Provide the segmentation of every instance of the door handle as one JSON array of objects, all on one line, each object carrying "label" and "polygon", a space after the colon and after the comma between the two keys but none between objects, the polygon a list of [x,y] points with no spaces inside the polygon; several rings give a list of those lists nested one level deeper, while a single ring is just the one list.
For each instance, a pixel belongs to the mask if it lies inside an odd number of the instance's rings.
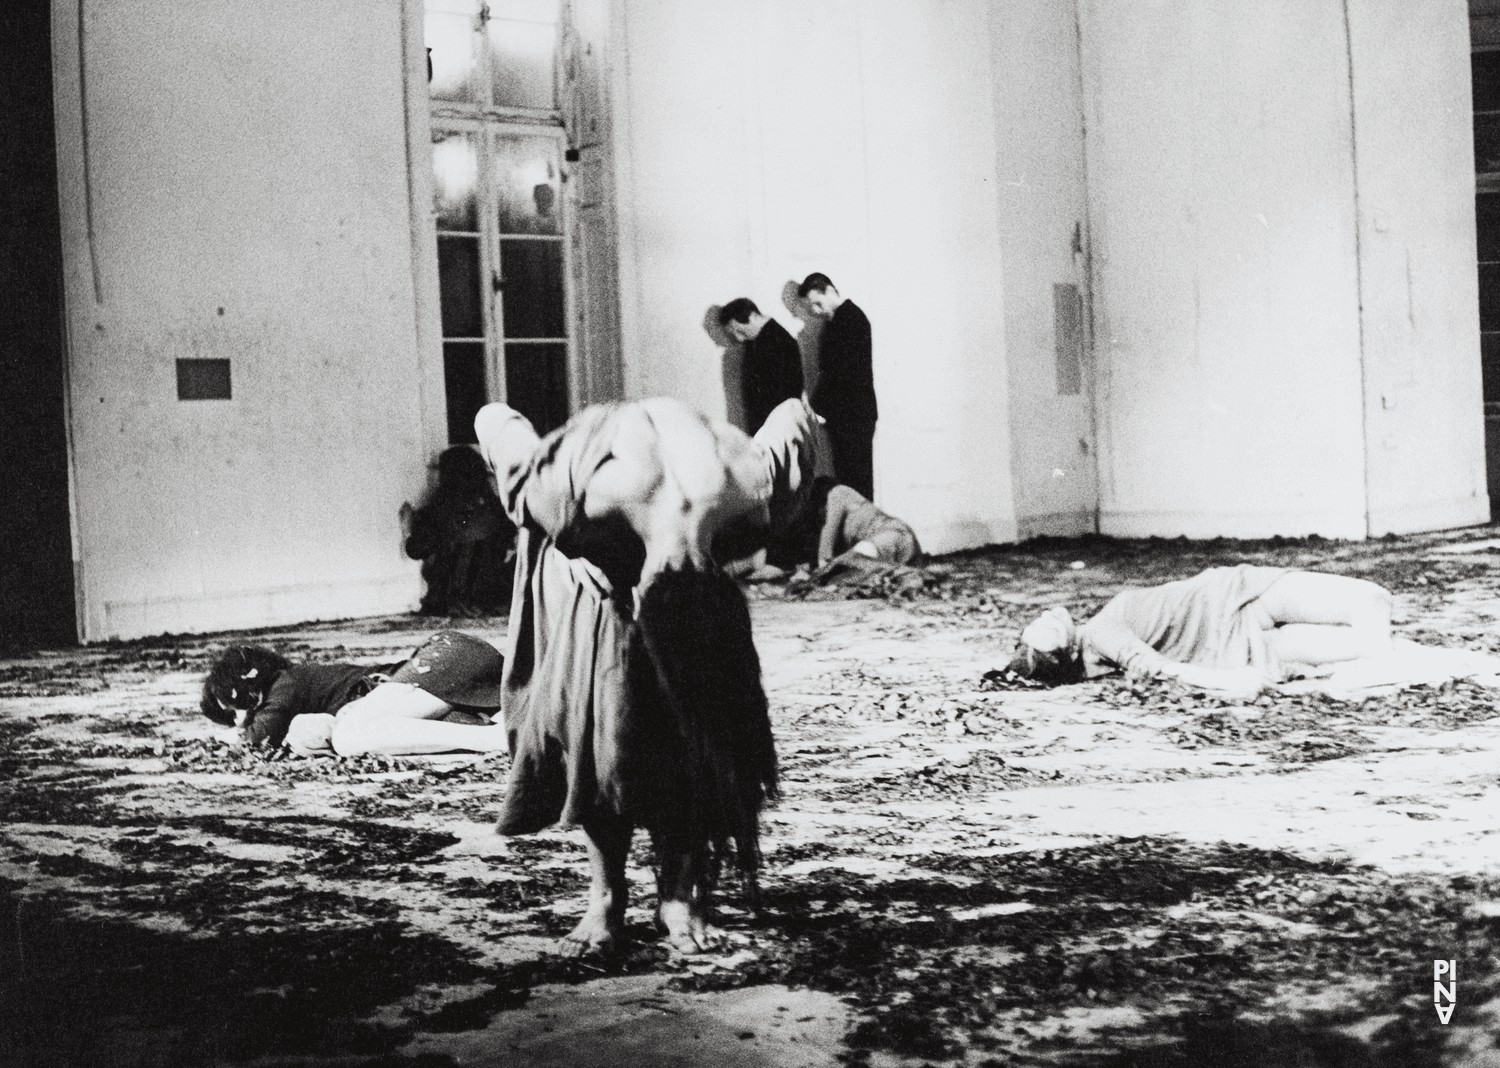
[{"label": "door handle", "polygon": [[492,291],[497,292],[502,291],[507,281],[497,273],[492,276]]}]

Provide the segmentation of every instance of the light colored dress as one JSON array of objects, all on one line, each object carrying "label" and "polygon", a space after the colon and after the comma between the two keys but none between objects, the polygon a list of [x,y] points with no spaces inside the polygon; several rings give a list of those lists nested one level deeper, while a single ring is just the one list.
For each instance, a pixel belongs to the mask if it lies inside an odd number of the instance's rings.
[{"label": "light colored dress", "polygon": [[1186,663],[1224,669],[1254,668],[1273,682],[1282,680],[1286,673],[1271,653],[1266,639],[1273,622],[1255,602],[1287,569],[1249,565],[1210,568],[1194,577],[1153,587],[1123,590],[1081,628],[1085,671],[1091,676],[1121,669],[1129,674],[1151,674],[1164,662]]}]

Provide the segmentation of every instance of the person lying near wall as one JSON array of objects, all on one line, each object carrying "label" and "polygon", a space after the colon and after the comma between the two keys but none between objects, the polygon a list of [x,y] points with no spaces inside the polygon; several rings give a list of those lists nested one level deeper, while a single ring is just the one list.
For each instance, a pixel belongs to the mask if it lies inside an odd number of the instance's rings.
[{"label": "person lying near wall", "polygon": [[860,568],[868,561],[883,564],[906,565],[921,555],[920,545],[911,527],[901,520],[883,511],[853,488],[827,479],[819,479],[813,490],[813,505],[820,520],[814,579],[819,581],[842,567]]},{"label": "person lying near wall", "polygon": [[493,752],[505,748],[505,735],[490,719],[500,704],[503,657],[489,642],[457,631],[441,631],[425,641],[403,662],[377,666],[342,663],[294,663],[262,646],[231,645],[214,655],[203,688],[199,709],[213,722],[240,728],[248,744],[272,751],[285,745],[300,756],[323,752],[346,756],[367,754],[414,755],[456,751]]},{"label": "person lying near wall", "polygon": [[1268,685],[1351,661],[1392,656],[1390,592],[1366,580],[1331,574],[1248,565],[1211,568],[1191,578],[1148,588],[1124,590],[1081,626],[1076,626],[1065,608],[1051,608],[1025,628],[1008,669],[1023,677],[1058,685],[1117,671],[1136,677],[1172,677],[1194,687],[1229,696],[1252,697]]},{"label": "person lying near wall", "polygon": [[752,554],[801,511],[813,474],[812,415],[801,400],[784,401],[752,439],[726,423],[710,420],[674,400],[656,399],[589,407],[542,439],[524,416],[502,404],[487,405],[475,419],[477,437],[519,533],[502,702],[512,761],[497,831],[518,836],[558,824],[584,827],[593,878],[587,912],[558,948],[565,956],[612,952],[622,939],[627,892],[625,864],[635,827],[648,829],[657,855],[658,924],[675,950],[694,953],[712,946],[711,894],[721,864],[732,856],[752,896],[759,859],[759,809],[776,788],[775,752],[745,596],[719,565]]},{"label": "person lying near wall", "polygon": [[438,459],[436,488],[419,508],[404,504],[400,513],[405,531],[404,548],[409,558],[421,560],[425,591],[421,600],[421,612],[430,615],[488,615],[502,612],[510,600],[514,530],[492,488],[485,462],[473,448],[461,445],[446,449]]},{"label": "person lying near wall", "polygon": [[736,575],[748,575],[752,581],[776,578],[804,566],[810,568],[813,582],[825,582],[844,572],[855,572],[913,564],[921,555],[920,543],[910,525],[882,510],[857,491],[826,476],[815,479],[806,504],[796,521],[784,534],[772,540],[763,558],[738,562],[732,569]]}]

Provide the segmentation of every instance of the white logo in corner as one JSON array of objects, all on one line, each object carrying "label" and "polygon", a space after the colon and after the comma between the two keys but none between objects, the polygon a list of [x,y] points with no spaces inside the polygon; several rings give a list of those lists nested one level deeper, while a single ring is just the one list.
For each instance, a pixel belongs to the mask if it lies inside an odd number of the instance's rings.
[{"label": "white logo in corner", "polygon": [[[1434,985],[1434,1004],[1440,1023],[1444,1025],[1448,1024],[1456,1005],[1456,960],[1447,960],[1435,959],[1433,963]],[[1445,975],[1448,981],[1446,985],[1442,982]]]}]

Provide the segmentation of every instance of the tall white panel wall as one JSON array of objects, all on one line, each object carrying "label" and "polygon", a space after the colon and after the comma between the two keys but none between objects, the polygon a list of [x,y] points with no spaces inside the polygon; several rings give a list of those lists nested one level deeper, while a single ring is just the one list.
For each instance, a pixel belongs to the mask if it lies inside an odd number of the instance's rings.
[{"label": "tall white panel wall", "polygon": [[1370,534],[1401,533],[1489,521],[1485,473],[1478,325],[1468,13],[1464,0],[1430,0],[1419,5],[1392,0],[1353,0],[1348,4],[1356,138]]},{"label": "tall white panel wall", "polygon": [[1073,534],[1095,530],[1097,493],[1088,327],[1088,219],[1084,170],[1083,107],[1075,4],[1058,0],[1010,0],[991,5],[989,30],[992,39],[998,180],[995,184],[1004,257],[1005,335],[1011,405],[1010,443],[1019,536]]},{"label": "tall white panel wall", "polygon": [[1341,0],[1265,0],[1261,3],[1081,0],[1089,182],[1094,242],[1101,524],[1105,533],[1205,536],[1323,535],[1359,537],[1365,534],[1364,444],[1349,78]]},{"label": "tall white panel wall", "polygon": [[811,270],[823,271],[871,316],[881,418],[876,443],[877,492],[884,506],[912,521],[928,548],[940,550],[1014,538],[1001,251],[997,209],[988,5],[977,1],[934,4],[837,0],[701,3],[688,0],[632,0],[615,7],[617,70],[622,338],[628,396],[668,393],[713,411],[726,411],[724,354],[703,324],[711,307],[745,294],[796,332],[804,329],[785,302],[789,287]]},{"label": "tall white panel wall", "polygon": [[1396,0],[1266,0],[1262,3],[1080,0],[1089,193],[1095,245],[1101,522],[1109,533],[1263,536],[1316,533],[1349,537],[1485,521],[1465,14],[1462,0],[1407,5]]},{"label": "tall white panel wall", "polygon": [[[229,628],[397,610],[414,606],[419,587],[416,566],[402,555],[397,509],[425,483],[409,199],[400,0],[264,0],[258,3],[90,0],[80,50],[78,4],[54,7],[54,53],[70,355],[71,430],[83,632],[88,639]],[[230,400],[177,400],[175,369],[178,358],[229,359],[233,389]]]}]

